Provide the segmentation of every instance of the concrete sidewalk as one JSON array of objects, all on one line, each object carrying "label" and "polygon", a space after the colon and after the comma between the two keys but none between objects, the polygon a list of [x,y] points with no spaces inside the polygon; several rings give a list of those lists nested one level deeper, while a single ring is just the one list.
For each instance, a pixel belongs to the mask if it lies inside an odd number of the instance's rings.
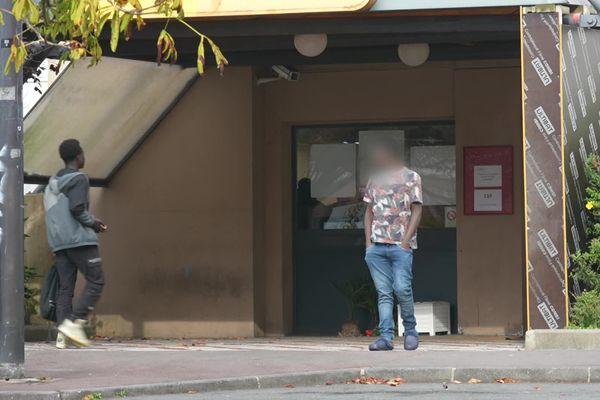
[{"label": "concrete sidewalk", "polygon": [[508,377],[521,381],[572,382],[600,382],[600,351],[555,350],[551,351],[524,351],[522,341],[467,341],[463,338],[440,337],[431,339],[427,337],[418,352],[399,351],[376,353],[366,351],[367,339],[323,338],[248,339],[240,340],[130,341],[98,341],[92,348],[60,351],[45,343],[27,345],[26,371],[29,379],[0,383],[0,399],[81,399],[82,393],[99,391],[107,398],[125,387],[130,395],[142,394],[182,393],[220,389],[238,389],[266,387],[281,387],[287,384],[308,385],[343,382],[361,374],[384,377],[389,376],[402,376],[409,382],[439,382],[474,378],[491,382],[499,378]]}]

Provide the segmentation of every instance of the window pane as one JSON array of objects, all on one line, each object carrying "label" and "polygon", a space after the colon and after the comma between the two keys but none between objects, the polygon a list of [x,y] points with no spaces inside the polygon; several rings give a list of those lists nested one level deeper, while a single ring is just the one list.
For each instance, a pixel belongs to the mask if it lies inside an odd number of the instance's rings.
[{"label": "window pane", "polygon": [[365,207],[362,196],[370,174],[370,162],[367,157],[369,144],[383,136],[387,136],[398,142],[408,167],[418,172],[423,179],[424,209],[421,228],[441,228],[454,226],[456,195],[456,156],[454,127],[451,123],[431,122],[426,123],[349,125],[317,127],[299,127],[295,129],[296,158],[297,208],[296,216],[298,229],[364,229],[363,219]]}]

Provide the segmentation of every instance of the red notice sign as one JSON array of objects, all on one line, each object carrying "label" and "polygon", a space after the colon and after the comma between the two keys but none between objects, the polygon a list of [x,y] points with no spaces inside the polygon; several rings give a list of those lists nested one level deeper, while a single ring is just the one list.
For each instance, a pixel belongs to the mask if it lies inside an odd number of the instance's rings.
[{"label": "red notice sign", "polygon": [[464,215],[497,215],[513,213],[513,146],[483,146],[481,147],[464,147]]}]

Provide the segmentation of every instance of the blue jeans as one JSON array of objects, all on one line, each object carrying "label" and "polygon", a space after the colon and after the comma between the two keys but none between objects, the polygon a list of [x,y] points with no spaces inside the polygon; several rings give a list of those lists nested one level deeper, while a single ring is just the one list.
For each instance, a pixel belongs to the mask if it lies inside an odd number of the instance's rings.
[{"label": "blue jeans", "polygon": [[367,249],[365,258],[378,294],[379,326],[381,336],[386,339],[392,341],[395,333],[395,325],[393,315],[394,295],[401,309],[400,314],[404,328],[404,335],[416,335],[416,320],[414,314],[414,306],[412,286],[412,263],[413,257],[412,250],[406,250],[397,245],[375,244]]}]

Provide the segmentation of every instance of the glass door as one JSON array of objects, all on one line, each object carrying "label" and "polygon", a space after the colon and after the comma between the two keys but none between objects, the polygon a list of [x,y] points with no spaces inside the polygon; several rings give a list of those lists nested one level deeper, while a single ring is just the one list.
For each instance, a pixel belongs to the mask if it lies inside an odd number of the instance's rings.
[{"label": "glass door", "polygon": [[[454,125],[448,122],[313,126],[295,127],[293,134],[294,186],[294,281],[295,333],[306,335],[337,335],[350,317],[348,306],[358,300],[349,295],[353,288],[371,282],[364,258],[364,227],[363,220],[365,208],[362,195],[369,177],[368,164],[364,153],[370,142],[386,134],[401,146],[408,166],[418,172],[423,179],[424,211],[419,233],[419,247],[414,256],[414,287],[415,301],[448,301],[452,306],[453,321],[456,321],[456,231],[455,227],[456,171]],[[360,307],[352,316],[361,331],[372,326],[374,317],[367,311],[368,307]]]}]

